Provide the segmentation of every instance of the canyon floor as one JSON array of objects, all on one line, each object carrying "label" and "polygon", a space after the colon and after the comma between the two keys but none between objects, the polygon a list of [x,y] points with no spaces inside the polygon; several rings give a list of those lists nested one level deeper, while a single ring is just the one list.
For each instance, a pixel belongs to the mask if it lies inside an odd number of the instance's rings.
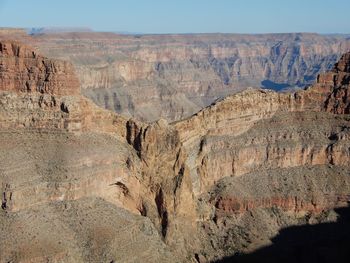
[{"label": "canyon floor", "polygon": [[16,41],[0,40],[0,176],[2,199],[0,215],[0,262],[256,262],[307,262],[317,259],[321,262],[348,262],[350,178],[350,53],[344,53],[331,69],[318,75],[312,85],[294,92],[279,93],[272,90],[250,88],[215,101],[194,114],[176,121],[164,118],[151,122],[116,113],[98,105],[87,98],[71,63],[43,56],[36,49]]}]

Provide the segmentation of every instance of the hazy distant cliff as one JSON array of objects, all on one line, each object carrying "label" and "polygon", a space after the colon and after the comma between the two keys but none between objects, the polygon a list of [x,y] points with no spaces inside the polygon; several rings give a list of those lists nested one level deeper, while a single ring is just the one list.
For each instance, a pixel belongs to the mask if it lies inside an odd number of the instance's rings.
[{"label": "hazy distant cliff", "polygon": [[44,34],[32,37],[26,37],[28,42],[32,42],[45,54],[49,56],[69,60],[75,65],[81,84],[83,94],[101,106],[129,116],[133,116],[142,120],[151,121],[163,117],[169,120],[177,120],[191,115],[203,107],[208,105],[220,97],[236,92],[249,86],[279,89],[310,84],[315,80],[317,74],[331,68],[341,54],[350,49],[350,40],[345,36],[325,36],[314,34],[273,34],[251,35],[225,34],[165,35],[119,35],[111,33],[98,33],[83,32],[79,33]]}]

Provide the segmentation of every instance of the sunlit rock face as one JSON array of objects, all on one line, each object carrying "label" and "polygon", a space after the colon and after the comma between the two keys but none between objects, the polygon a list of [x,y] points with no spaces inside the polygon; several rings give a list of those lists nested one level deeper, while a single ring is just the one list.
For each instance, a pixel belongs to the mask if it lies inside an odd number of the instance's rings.
[{"label": "sunlit rock face", "polygon": [[[292,93],[277,93],[273,91],[251,89],[228,97],[200,111],[188,119],[168,125],[164,120],[148,126],[143,126],[130,119],[128,132],[131,143],[143,162],[143,170],[149,177],[156,175],[149,188],[157,188],[155,200],[159,200],[159,192],[162,201],[157,203],[159,208],[158,213],[148,214],[155,224],[159,223],[166,241],[171,246],[175,239],[177,244],[186,244],[186,240],[192,240],[191,248],[202,263],[228,255],[253,251],[260,247],[270,244],[270,239],[281,229],[291,225],[312,224],[337,220],[333,209],[347,206],[350,195],[349,161],[350,157],[349,95],[349,52],[340,59],[331,71],[319,75],[315,84],[307,89]],[[173,232],[173,228],[184,233],[180,237]],[[187,191],[191,191],[191,195],[185,196]],[[195,220],[196,228],[192,225]]]},{"label": "sunlit rock face", "polygon": [[133,118],[128,119],[98,106],[81,94],[78,81],[71,64],[41,56],[32,49],[16,42],[0,41],[0,131],[1,135],[0,162],[1,201],[0,224],[0,262],[140,262],[140,258],[145,262],[208,262],[237,253],[250,252],[271,243],[271,239],[285,227],[336,221],[337,216],[333,209],[346,206],[350,195],[350,175],[349,53],[344,54],[331,70],[319,75],[314,85],[294,93],[279,93],[270,90],[248,89],[220,100],[182,121],[170,122],[163,118],[149,124]]},{"label": "sunlit rock face", "polygon": [[0,227],[1,239],[0,262],[87,262],[112,261],[135,262],[140,256],[147,262],[172,262],[173,255],[163,242],[161,236],[149,219],[141,216],[141,194],[148,190],[142,186],[139,158],[127,141],[126,119],[100,108],[80,94],[80,86],[71,64],[67,62],[49,59],[38,54],[31,48],[15,42],[0,41],[0,130],[1,136],[0,163],[1,169],[0,176],[1,196]]},{"label": "sunlit rock face", "polygon": [[[163,118],[171,121],[183,119],[195,113],[218,99],[237,92],[248,87],[263,87],[276,90],[292,90],[296,87],[302,87],[313,83],[318,74],[331,68],[340,56],[350,49],[350,41],[344,36],[325,36],[314,34],[273,34],[251,35],[227,34],[151,35],[119,35],[111,33],[91,33],[93,32],[43,34],[32,36],[6,33],[12,38],[17,37],[35,45],[44,55],[69,60],[75,66],[81,85],[83,94],[102,107],[147,122]],[[0,38],[6,34],[0,31]]]}]

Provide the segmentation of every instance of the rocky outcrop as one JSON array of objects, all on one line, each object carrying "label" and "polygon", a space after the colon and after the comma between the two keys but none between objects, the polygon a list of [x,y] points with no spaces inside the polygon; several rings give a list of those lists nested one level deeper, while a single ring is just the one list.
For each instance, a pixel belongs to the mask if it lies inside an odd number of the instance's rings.
[{"label": "rocky outcrop", "polygon": [[[349,163],[350,159],[349,86],[349,54],[345,54],[331,71],[320,75],[312,87],[293,93],[277,93],[271,90],[249,89],[216,102],[183,121],[168,123],[164,118],[150,124],[133,119],[126,119],[112,112],[99,108],[80,94],[67,67],[55,67],[64,63],[42,57],[15,43],[6,42],[0,57],[0,75],[12,83],[3,82],[0,93],[0,117],[1,147],[0,151],[2,207],[0,215],[1,246],[0,261],[32,261],[117,262],[138,262],[141,257],[144,262],[207,262],[239,252],[247,252],[270,243],[271,238],[282,228],[293,225],[335,221],[334,208],[346,206],[350,195]],[[31,90],[23,89],[24,80],[34,80]],[[51,75],[45,81],[40,78],[46,74]],[[43,67],[43,61],[52,68]]]},{"label": "rocky outcrop", "polygon": [[349,114],[350,112],[349,90],[350,74],[350,62],[349,64],[350,57],[350,53],[346,53],[341,57],[340,61],[336,63],[332,71],[318,76],[317,83],[318,86],[327,89],[327,87],[330,91],[325,102],[324,101],[324,106],[327,111],[332,112],[339,114]]},{"label": "rocky outcrop", "polygon": [[302,87],[313,83],[318,74],[331,68],[341,54],[349,50],[349,40],[340,36],[323,36],[315,34],[276,34],[254,35],[224,34],[174,35],[147,35],[133,36],[108,33],[69,33],[65,34],[44,34],[31,39],[40,50],[51,57],[63,58],[70,61],[75,65],[82,87],[83,94],[102,107],[115,111],[129,117],[131,116],[143,121],[155,121],[161,117],[171,121],[183,119],[190,116],[218,99],[237,92],[250,86],[276,89]]},{"label": "rocky outcrop", "polygon": [[13,42],[1,42],[0,48],[1,64],[0,70],[1,74],[0,90],[28,92],[38,92],[43,94],[58,95],[76,95],[80,93],[80,89],[79,82],[76,76],[73,72],[72,65],[64,61],[53,61],[40,56],[34,51],[18,44]]},{"label": "rocky outcrop", "polygon": [[244,35],[234,34],[168,35],[120,35],[109,33],[86,32],[45,34],[30,36],[10,30],[0,30],[0,38],[21,40],[34,45],[47,56],[64,59],[73,63],[77,71],[83,94],[102,107],[122,114],[127,117],[134,117],[143,121],[149,122],[164,118],[170,121],[180,120],[190,116],[218,99],[250,87],[263,87],[278,90],[287,90],[312,84],[319,73],[329,70],[340,56],[350,48],[348,39],[344,36],[325,36],[301,33],[287,34]]},{"label": "rocky outcrop", "polygon": [[[1,78],[0,101],[0,129],[1,137],[0,162],[1,166],[0,179],[1,202],[0,221],[1,244],[0,262],[62,262],[96,262],[101,261],[112,262],[118,260],[125,262],[135,262],[139,255],[147,262],[155,262],[159,261],[172,262],[173,255],[162,241],[161,235],[148,219],[140,215],[141,199],[139,194],[147,192],[143,185],[138,157],[126,141],[127,128],[125,119],[113,113],[99,108],[92,102],[80,95],[78,82],[69,63],[48,59],[37,54],[31,49],[14,42],[0,42],[0,74]],[[135,258],[129,257],[137,250]],[[26,89],[28,81],[31,88]],[[147,241],[148,249],[143,245]]]},{"label": "rocky outcrop", "polygon": [[79,82],[70,63],[64,61],[52,60],[39,55],[32,49],[14,42],[4,42],[0,42],[0,111],[1,127],[12,128],[24,127],[29,128],[56,129],[64,129],[70,131],[78,132],[86,131],[90,129],[112,132],[121,131],[120,136],[125,136],[125,124],[126,120],[109,112],[100,109],[88,100],[81,96]]},{"label": "rocky outcrop", "polygon": [[[185,234],[190,233],[194,250],[200,251],[197,256],[203,261],[238,251],[248,251],[258,244],[267,244],[269,239],[282,227],[294,224],[313,222],[320,222],[319,215],[338,207],[347,206],[350,192],[350,182],[348,177],[350,152],[349,122],[347,113],[349,81],[348,74],[349,55],[345,54],[335,66],[333,70],[320,75],[314,85],[304,90],[289,94],[265,90],[256,90],[252,89],[228,97],[202,110],[188,119],[168,125],[164,122],[142,127],[132,120],[129,124],[130,143],[138,153],[143,163],[143,171],[160,185],[176,189],[179,175],[188,180],[186,191],[192,190],[192,195],[185,198],[187,216],[196,211],[193,215],[181,218],[189,223],[197,220],[197,229],[187,228]],[[170,204],[182,200],[176,198],[172,201],[164,201],[174,198],[174,193],[163,188],[161,192],[161,213],[152,217],[153,222],[162,226],[165,203],[169,206],[166,219],[167,233],[177,226],[168,222],[176,221],[179,212]],[[250,232],[258,231],[259,227],[267,228],[261,235],[259,242],[250,238]],[[252,218],[240,221],[240,217],[247,217],[253,216],[256,226],[248,225]],[[244,228],[227,236],[232,229],[243,224]],[[167,244],[171,244],[175,236],[165,235]],[[158,176],[160,170],[166,177]],[[269,217],[263,214],[269,210]]]}]

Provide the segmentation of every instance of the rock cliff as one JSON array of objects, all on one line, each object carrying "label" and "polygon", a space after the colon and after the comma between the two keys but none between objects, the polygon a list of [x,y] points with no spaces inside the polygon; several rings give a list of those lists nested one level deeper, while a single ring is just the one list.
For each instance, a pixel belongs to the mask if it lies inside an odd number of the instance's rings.
[{"label": "rock cliff", "polygon": [[[350,49],[350,43],[346,36],[327,36],[302,33],[249,35],[229,34],[151,35],[119,35],[111,33],[83,33],[44,34],[32,36],[17,35],[18,40],[25,39],[26,43],[31,43],[47,56],[68,60],[75,65],[82,89],[82,93],[100,106],[119,113],[127,117],[133,117],[148,122],[163,118],[169,121],[179,120],[190,116],[218,99],[237,92],[248,87],[263,87],[278,90],[305,86],[313,83],[318,74],[331,68],[340,56]],[[16,34],[6,34],[0,32],[0,36],[16,38]]]},{"label": "rock cliff", "polygon": [[[332,209],[348,205],[350,191],[349,164],[350,129],[349,124],[349,52],[340,59],[331,71],[319,75],[315,84],[307,89],[293,93],[277,93],[273,91],[251,89],[228,97],[202,110],[188,119],[170,124],[163,121],[147,126],[139,126],[134,122],[128,126],[131,142],[141,159],[144,173],[157,179],[150,182],[150,188],[155,187],[155,201],[160,190],[162,194],[161,213],[147,214],[161,229],[167,243],[181,249],[189,248],[196,253],[197,260],[202,262],[238,252],[247,252],[268,244],[270,239],[282,228],[293,225],[332,221]],[[178,193],[184,194],[190,190],[192,194],[182,198]],[[183,233],[181,237],[177,236],[175,229]],[[159,176],[159,171],[166,177]],[[191,226],[196,221],[196,227]]]},{"label": "rock cliff", "polygon": [[[0,176],[1,198],[0,225],[1,241],[0,262],[87,262],[112,261],[137,262],[139,257],[143,257],[145,262],[172,262],[173,255],[162,241],[161,236],[148,218],[141,216],[139,210],[141,204],[140,195],[146,191],[142,185],[137,156],[126,141],[126,119],[98,107],[81,95],[78,81],[70,64],[66,62],[48,59],[39,55],[32,49],[14,42],[0,42],[0,127],[1,139],[0,159],[1,167]],[[143,246],[146,241],[149,247]]]},{"label": "rock cliff", "polygon": [[[318,76],[314,85],[293,93],[279,93],[269,90],[249,89],[217,101],[185,120],[169,123],[164,118],[149,124],[132,118],[127,119],[97,106],[81,95],[72,67],[69,63],[44,58],[31,49],[14,42],[0,41],[0,76],[3,80],[0,89],[0,117],[1,147],[0,151],[2,207],[0,214],[0,262],[141,262],[177,262],[210,262],[235,253],[245,253],[270,244],[271,240],[281,229],[293,225],[313,224],[336,221],[335,208],[347,206],[350,194],[350,128],[349,109],[350,53],[343,55],[333,69]],[[26,88],[28,80],[33,82],[30,89]]]},{"label": "rock cliff", "polygon": [[21,46],[16,43],[10,43],[2,42],[0,46],[1,58],[1,77],[0,90],[28,92],[34,91],[36,92],[54,95],[75,95],[80,93],[80,88],[78,78],[73,73],[71,64],[64,61],[53,61],[38,55],[35,51],[31,50],[24,46]]}]

